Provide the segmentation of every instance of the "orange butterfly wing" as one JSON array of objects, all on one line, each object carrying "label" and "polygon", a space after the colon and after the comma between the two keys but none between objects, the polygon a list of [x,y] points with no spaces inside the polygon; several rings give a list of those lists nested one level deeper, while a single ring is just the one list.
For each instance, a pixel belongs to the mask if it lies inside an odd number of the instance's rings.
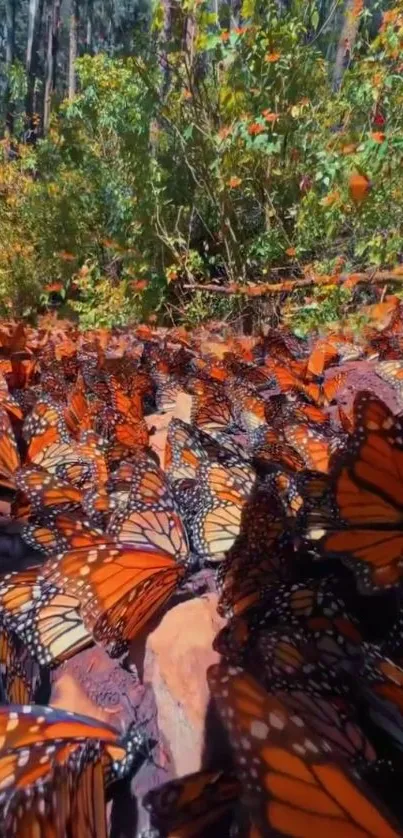
[{"label": "orange butterfly wing", "polygon": [[132,549],[106,542],[105,544],[79,550],[73,550],[60,555],[55,561],[49,560],[42,570],[44,577],[80,600],[80,613],[88,630],[93,633],[94,638],[102,642],[127,641],[132,640],[155,613],[170,597],[183,577],[184,569],[167,553],[154,549]]},{"label": "orange butterfly wing", "polygon": [[292,709],[288,710],[286,703],[265,692],[255,680],[240,669],[221,664],[208,669],[208,681],[222,721],[228,733],[242,787],[242,797],[251,812],[252,820],[263,835],[279,834],[304,838],[323,838],[326,834],[331,838],[396,838],[399,832],[390,818],[375,805],[356,775],[340,762],[335,755]]},{"label": "orange butterfly wing", "polygon": [[330,520],[310,516],[309,536],[314,541],[318,542],[321,550],[328,554],[339,556],[355,571],[363,588],[380,589],[398,584],[403,574],[401,559],[403,552],[403,465],[402,424],[378,398],[364,392],[357,397],[355,403],[355,426],[351,452],[336,465],[331,477],[333,487],[335,512]]}]

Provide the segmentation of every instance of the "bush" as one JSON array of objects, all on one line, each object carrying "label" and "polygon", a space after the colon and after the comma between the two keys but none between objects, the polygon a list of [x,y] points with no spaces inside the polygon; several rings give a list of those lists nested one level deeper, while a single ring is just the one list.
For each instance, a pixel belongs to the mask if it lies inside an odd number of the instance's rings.
[{"label": "bush", "polygon": [[[101,55],[78,60],[79,93],[73,101],[62,103],[48,135],[34,150],[21,147],[12,162],[5,146],[0,168],[0,290],[3,309],[20,315],[34,313],[39,299],[45,308],[56,287],[69,300],[84,325],[101,325],[141,318],[169,307],[170,315],[194,322],[222,313],[231,318],[239,303],[212,301],[203,293],[197,297],[187,286],[216,280],[243,283],[264,281],[272,267],[284,267],[294,275],[305,261],[314,262],[326,274],[331,258],[342,256],[347,269],[375,265],[394,266],[402,255],[403,136],[402,132],[401,51],[403,36],[403,1],[386,14],[379,34],[370,44],[361,36],[353,61],[338,92],[331,90],[329,66],[311,35],[316,26],[316,3],[294,1],[291,12],[280,14],[276,0],[260,4],[245,0],[242,10],[243,26],[229,29],[227,7],[221,8],[219,21],[202,1],[191,8],[179,6],[170,45],[162,44],[162,5],[156,8],[152,34],[140,54],[124,60]],[[350,189],[353,173],[365,175],[373,185],[365,200],[357,203]],[[183,44],[182,27],[189,18],[194,21],[194,34]],[[156,59],[160,49],[167,51],[168,75]]]}]

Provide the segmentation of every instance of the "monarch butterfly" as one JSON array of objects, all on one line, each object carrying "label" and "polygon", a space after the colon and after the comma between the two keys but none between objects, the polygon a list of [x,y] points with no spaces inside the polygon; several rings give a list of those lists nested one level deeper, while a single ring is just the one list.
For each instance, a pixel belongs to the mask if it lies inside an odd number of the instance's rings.
[{"label": "monarch butterfly", "polygon": [[40,513],[47,509],[56,509],[73,510],[81,508],[83,496],[81,490],[66,481],[63,481],[52,475],[47,474],[46,472],[34,467],[24,467],[17,472],[15,479],[16,486],[28,500],[33,513]]},{"label": "monarch butterfly", "polygon": [[171,555],[161,550],[148,548],[134,549],[105,541],[105,544],[66,552],[48,560],[40,571],[44,579],[80,601],[80,614],[87,629],[93,636],[95,640],[105,644],[124,643],[133,639],[150,619],[169,599],[184,575],[184,568],[173,559]]},{"label": "monarch butterfly", "polygon": [[25,645],[13,631],[3,625],[0,629],[0,673],[4,700],[9,703],[27,704],[32,701],[42,680],[38,664],[30,655]]},{"label": "monarch butterfly", "polygon": [[0,405],[0,486],[10,489],[15,489],[15,474],[20,466],[20,457],[13,429],[10,420],[6,411]]},{"label": "monarch butterfly", "polygon": [[101,433],[109,442],[109,456],[110,460],[118,460],[127,455],[127,452],[136,451],[140,448],[148,446],[149,440],[149,431],[147,425],[143,419],[133,421],[112,408],[107,406],[103,410],[100,419],[99,425]]},{"label": "monarch butterfly", "polygon": [[77,486],[85,486],[95,480],[105,482],[107,477],[107,469],[102,450],[93,442],[87,444],[74,442],[70,438],[65,421],[62,408],[49,400],[44,399],[37,403],[31,414],[24,422],[23,431],[24,438],[28,445],[27,456],[27,462],[42,468],[52,474]]},{"label": "monarch butterfly", "polygon": [[314,380],[318,377],[322,376],[326,368],[339,359],[339,351],[335,344],[330,340],[317,340],[308,358],[306,366],[306,380]]},{"label": "monarch butterfly", "polygon": [[287,426],[284,431],[285,436],[289,443],[304,460],[305,467],[311,470],[327,472],[329,467],[329,463],[331,454],[331,442],[326,436],[317,429],[304,424],[300,425]]},{"label": "monarch butterfly", "polygon": [[322,579],[312,579],[292,584],[284,583],[275,587],[269,584],[262,592],[263,603],[247,613],[246,618],[250,625],[250,630],[262,630],[275,621],[279,623],[279,632],[283,623],[289,628],[293,625],[303,632],[307,639],[311,636],[319,653],[324,655],[331,654],[333,636],[337,642],[336,660],[344,655],[347,659],[357,657],[360,653],[363,639],[358,619],[351,615],[341,591],[341,585],[335,576]]},{"label": "monarch butterfly", "polygon": [[243,430],[247,432],[253,432],[256,428],[266,424],[266,404],[264,399],[256,394],[255,390],[241,382],[235,381],[228,384],[226,388],[226,393],[230,399],[232,411],[236,424]]},{"label": "monarch butterfly", "polygon": [[211,463],[201,466],[197,473],[196,500],[193,514],[187,518],[188,530],[192,548],[199,556],[211,561],[220,561],[239,535],[243,510],[252,490],[255,480],[255,472],[251,467],[245,464],[237,466],[225,467],[218,463]]},{"label": "monarch butterfly", "polygon": [[2,747],[0,754],[0,831],[8,835],[63,835],[75,832],[87,838],[94,834],[106,838],[104,783],[112,776],[112,769],[117,776],[125,773],[135,762],[144,761],[147,753],[145,737],[133,730],[129,730],[125,741],[116,730],[91,718],[54,710],[49,707],[12,705],[0,710],[0,728]]},{"label": "monarch butterfly", "polygon": [[221,630],[214,642],[214,648],[232,663],[241,665],[262,682],[267,689],[287,692],[291,689],[302,689],[310,694],[318,696],[345,696],[349,694],[349,685],[348,674],[357,663],[360,655],[360,647],[339,643],[339,638],[344,641],[344,637],[335,630],[318,631],[313,635],[294,625],[281,624],[277,626],[263,625],[259,627],[253,621],[253,615],[246,613],[239,618],[235,616],[226,627]]},{"label": "monarch butterfly", "polygon": [[301,342],[293,335],[279,329],[270,328],[264,337],[263,342],[263,347],[265,355],[276,360],[284,362],[298,358],[301,354]]},{"label": "monarch butterfly", "polygon": [[177,402],[178,396],[183,392],[183,388],[180,382],[179,382],[174,379],[168,379],[167,381],[158,385],[155,396],[155,400],[157,411],[162,413],[172,411],[174,410]]},{"label": "monarch butterfly", "polygon": [[387,360],[383,361],[377,362],[375,366],[375,371],[378,376],[392,385],[398,392],[399,396],[403,396],[403,363],[399,360]]},{"label": "monarch butterfly", "polygon": [[356,688],[361,697],[367,702],[369,714],[374,723],[390,736],[397,747],[403,751],[403,668],[389,658],[385,657],[382,649],[375,644],[365,643],[363,649],[363,662],[356,681]]},{"label": "monarch butterfly", "polygon": [[349,451],[338,459],[330,475],[333,501],[333,518],[314,512],[308,514],[308,538],[316,544],[322,554],[339,557],[355,572],[360,588],[364,591],[381,590],[398,584],[402,575],[401,558],[403,546],[403,471],[402,424],[399,418],[395,417],[382,401],[364,391],[356,397],[354,405],[354,430]]},{"label": "monarch butterfly", "polygon": [[241,364],[238,359],[234,365],[233,371],[236,376],[247,385],[254,388],[258,392],[273,388],[275,385],[275,380],[270,371],[264,367],[249,363],[245,363]]},{"label": "monarch butterfly", "polygon": [[187,536],[181,517],[175,509],[144,509],[131,510],[128,514],[124,512],[114,513],[108,527],[108,532],[115,538],[118,543],[132,546],[140,549],[144,546],[149,546],[155,549],[161,549],[175,557],[177,561],[186,562],[189,555]]},{"label": "monarch butterfly", "polygon": [[46,450],[50,445],[57,443],[69,443],[70,438],[64,418],[63,407],[44,395],[35,405],[29,416],[25,420],[22,431],[24,439],[28,447],[27,455],[29,460],[38,464],[37,459],[40,455],[42,451]]},{"label": "monarch butterfly", "polygon": [[164,473],[150,457],[143,455],[136,464],[131,464],[129,489],[126,501],[122,509],[118,509],[112,514],[106,530],[121,544],[131,545],[139,549],[149,546],[155,549],[160,549],[174,556],[178,561],[186,562],[189,554],[187,535],[172,491]]},{"label": "monarch butterfly", "polygon": [[191,423],[201,430],[214,436],[216,432],[232,430],[230,429],[236,425],[236,419],[233,412],[230,398],[226,394],[223,386],[214,382],[207,382],[201,379],[192,380],[188,379],[186,387],[189,392],[193,394],[193,399],[191,413]]},{"label": "monarch butterfly", "polygon": [[21,641],[33,657],[41,665],[60,663],[93,643],[92,637],[84,627],[79,611],[80,603],[76,597],[65,594],[52,585],[42,581],[38,576],[38,567],[26,571],[7,574],[0,582],[0,602],[2,609],[2,619],[7,630],[11,630]]},{"label": "monarch butterfly", "polygon": [[271,585],[275,590],[279,583],[291,578],[293,573],[292,549],[284,530],[285,517],[283,509],[273,491],[273,485],[256,484],[243,510],[241,531],[226,557],[219,567],[217,574],[217,583],[220,593],[218,612],[223,616],[240,615],[260,601],[263,590],[268,591]]},{"label": "monarch butterfly", "polygon": [[221,719],[230,739],[238,776],[242,784],[242,798],[248,807],[258,835],[277,834],[298,836],[305,838],[327,834],[349,838],[395,838],[400,831],[391,818],[378,804],[372,801],[372,796],[358,777],[339,757],[332,745],[316,734],[294,707],[288,707],[286,695],[280,699],[268,693],[250,676],[241,669],[221,664],[208,669],[208,682]]},{"label": "monarch butterfly", "polygon": [[241,793],[241,786],[233,772],[204,770],[171,781],[147,793],[143,799],[143,804],[151,815],[151,824],[163,834],[183,838],[196,838],[204,833],[205,829],[218,822],[234,807]]},{"label": "monarch butterfly", "polygon": [[327,375],[323,383],[322,388],[325,401],[328,405],[334,401],[340,390],[342,390],[348,378],[349,374],[348,370],[342,370],[332,375]]},{"label": "monarch butterfly", "polygon": [[353,708],[349,702],[341,698],[334,699],[306,694],[303,690],[291,690],[286,693],[276,693],[276,697],[286,702],[287,708],[303,718],[304,722],[324,741],[330,744],[336,754],[349,762],[357,768],[363,770],[367,768],[370,763],[374,763],[378,758],[375,750],[359,726],[357,722]]},{"label": "monarch butterfly", "polygon": [[92,426],[91,421],[89,407],[85,394],[84,382],[81,374],[79,374],[76,379],[75,383],[69,395],[67,405],[64,411],[64,418],[68,429],[75,439],[79,437],[83,430],[91,430]]},{"label": "monarch butterfly", "polygon": [[0,372],[0,404],[2,408],[4,408],[9,415],[16,420],[23,420],[23,414],[20,406],[14,397],[10,393],[6,380]]},{"label": "monarch butterfly", "polygon": [[275,378],[278,386],[282,392],[287,393],[289,392],[307,394],[306,387],[300,378],[288,367],[283,366],[279,361],[270,359],[270,361],[266,361],[266,365],[270,370]]},{"label": "monarch butterfly", "polygon": [[248,460],[247,455],[242,447],[228,434],[219,441],[200,429],[196,428],[177,418],[173,418],[169,423],[164,457],[165,469],[171,481],[197,477],[197,473],[200,466],[213,460],[227,466],[236,465]]},{"label": "monarch butterfly", "polygon": [[293,446],[286,443],[280,439],[277,431],[267,429],[262,426],[254,432],[253,451],[253,457],[252,461],[258,472],[274,464],[286,467],[294,471],[302,471],[305,467],[305,462],[303,457],[296,450]]},{"label": "monarch butterfly", "polygon": [[57,509],[41,516],[42,524],[31,521],[22,526],[21,535],[25,542],[35,550],[39,550],[49,555],[53,555],[64,550],[73,549],[94,545],[98,543],[105,543],[105,536],[101,530],[92,528],[85,519],[65,514],[57,514]]}]

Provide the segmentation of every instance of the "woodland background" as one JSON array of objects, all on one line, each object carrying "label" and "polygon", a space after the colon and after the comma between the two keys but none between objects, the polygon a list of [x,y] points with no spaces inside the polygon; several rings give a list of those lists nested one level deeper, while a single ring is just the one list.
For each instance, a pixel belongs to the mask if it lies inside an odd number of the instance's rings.
[{"label": "woodland background", "polygon": [[[380,270],[397,279],[403,274],[403,0],[230,0],[157,0],[0,0],[0,14],[4,24],[0,46],[0,316],[32,318],[56,307],[60,315],[78,318],[83,327],[122,325],[147,318],[193,326],[212,318],[235,324],[269,281],[281,291],[259,298],[259,318],[282,317],[300,335],[346,316],[360,327],[357,293],[362,303],[374,293],[358,281],[361,272]],[[311,283],[289,294],[285,283],[291,278]],[[353,177],[369,188],[352,189]],[[203,289],[219,285],[220,293]]]}]

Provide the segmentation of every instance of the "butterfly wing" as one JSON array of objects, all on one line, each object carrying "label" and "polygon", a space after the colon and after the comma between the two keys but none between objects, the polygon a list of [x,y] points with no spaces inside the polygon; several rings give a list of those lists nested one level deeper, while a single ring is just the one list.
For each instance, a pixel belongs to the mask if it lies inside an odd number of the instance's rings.
[{"label": "butterfly wing", "polygon": [[221,665],[209,668],[208,680],[219,714],[230,739],[238,774],[243,786],[243,797],[262,835],[286,835],[307,838],[326,835],[350,838],[395,838],[399,833],[391,818],[382,812],[358,778],[338,758],[331,747],[326,747],[299,715],[283,701],[265,692],[256,681],[241,669]]},{"label": "butterfly wing", "polygon": [[159,550],[146,549],[136,550],[106,542],[105,544],[80,550],[73,550],[60,555],[54,560],[49,560],[42,569],[43,577],[80,601],[80,613],[87,629],[102,643],[131,641],[155,613],[169,599],[184,574],[184,569],[170,555]]},{"label": "butterfly wing", "polygon": [[398,584],[402,574],[401,559],[403,548],[403,454],[401,421],[390,412],[384,403],[372,395],[364,392],[358,395],[355,402],[354,432],[348,454],[339,458],[330,476],[333,493],[333,515],[331,519],[309,516],[309,537],[318,545],[321,552],[339,557],[354,570],[363,590],[383,589]]}]

